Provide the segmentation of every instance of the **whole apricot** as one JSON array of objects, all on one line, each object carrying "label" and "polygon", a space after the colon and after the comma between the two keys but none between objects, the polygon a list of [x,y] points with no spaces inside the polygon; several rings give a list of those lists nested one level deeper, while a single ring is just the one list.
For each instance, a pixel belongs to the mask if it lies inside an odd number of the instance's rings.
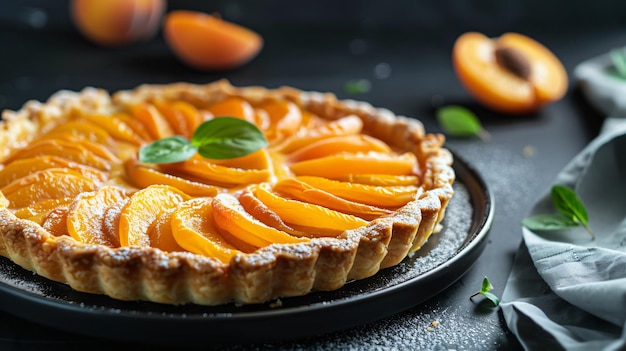
[{"label": "whole apricot", "polygon": [[92,42],[102,46],[122,46],[152,38],[157,32],[160,27],[162,18],[166,9],[166,0],[71,0],[70,7],[72,21],[81,34]]},{"label": "whole apricot", "polygon": [[460,81],[468,91],[479,103],[492,110],[507,114],[526,114],[536,111],[547,104],[561,99],[566,93],[568,86],[568,78],[567,73],[560,60],[548,49],[538,42],[524,35],[516,33],[506,33],[497,38],[490,38],[480,33],[474,32],[469,32],[460,36],[455,42],[453,50],[453,64],[456,74]]},{"label": "whole apricot", "polygon": [[175,10],[166,15],[164,26],[164,33],[166,41],[176,56],[184,63],[195,69],[204,70],[223,70],[235,68],[243,65],[255,57],[263,47],[263,39],[258,33],[237,24],[223,20],[219,17],[199,12],[184,10]]}]

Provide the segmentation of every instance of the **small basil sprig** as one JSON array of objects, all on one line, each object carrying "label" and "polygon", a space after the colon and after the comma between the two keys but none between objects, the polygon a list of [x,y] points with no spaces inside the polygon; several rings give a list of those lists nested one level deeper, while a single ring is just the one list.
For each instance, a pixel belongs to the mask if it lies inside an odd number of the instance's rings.
[{"label": "small basil sprig", "polygon": [[437,110],[436,115],[439,124],[445,133],[457,137],[470,137],[474,136],[479,138],[484,141],[488,141],[490,137],[489,133],[485,130],[479,120],[473,112],[463,106],[455,105],[443,106]]},{"label": "small basil sprig", "polygon": [[526,218],[521,222],[525,227],[531,230],[562,230],[577,226],[582,225],[594,241],[595,236],[588,223],[588,215],[583,203],[572,189],[561,185],[554,185],[551,190],[551,198],[554,206],[558,210],[559,214],[542,214]]},{"label": "small basil sprig", "polygon": [[139,162],[156,164],[182,162],[192,157],[197,153],[206,158],[213,159],[229,159],[244,156],[265,147],[268,143],[263,134],[254,124],[235,117],[223,116],[204,121],[195,131],[190,141],[181,136],[173,136],[156,141],[139,148]]},{"label": "small basil sprig", "polygon": [[494,306],[498,306],[500,302],[499,298],[494,294],[490,292],[489,291],[493,289],[493,287],[488,278],[485,276],[483,280],[482,285],[480,291],[477,292],[470,296],[470,299],[478,295],[482,295],[490,301],[491,301]]}]

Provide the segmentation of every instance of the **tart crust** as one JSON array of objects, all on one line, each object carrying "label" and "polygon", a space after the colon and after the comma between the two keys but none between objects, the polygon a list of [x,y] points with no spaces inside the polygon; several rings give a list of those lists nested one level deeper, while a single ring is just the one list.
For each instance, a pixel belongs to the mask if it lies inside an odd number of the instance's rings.
[{"label": "tart crust", "polygon": [[396,265],[423,245],[431,234],[436,233],[445,213],[446,207],[453,195],[452,185],[455,179],[452,154],[444,147],[443,135],[425,133],[423,125],[418,120],[396,115],[385,109],[375,108],[368,103],[338,99],[330,93],[306,92],[288,87],[269,89],[261,87],[235,87],[223,80],[203,85],[180,83],[165,85],[144,85],[132,90],[117,92],[111,95],[102,89],[86,88],[79,92],[60,91],[44,103],[29,100],[20,111],[4,111],[0,125],[0,142],[3,158],[78,112],[111,113],[121,106],[129,106],[135,102],[162,99],[181,100],[202,107],[230,96],[240,96],[252,102],[287,99],[327,120],[355,114],[364,122],[363,132],[380,139],[397,149],[414,153],[419,161],[422,191],[411,201],[391,214],[370,221],[368,225],[344,232],[337,237],[314,238],[307,242],[294,244],[272,244],[251,253],[237,255],[227,264],[211,257],[185,252],[167,252],[148,247],[125,247],[113,248],[102,245],[81,243],[69,236],[55,236],[33,221],[17,218],[8,208],[0,207],[0,254],[22,267],[54,281],[66,283],[78,291],[105,295],[122,300],[145,300],[159,303],[217,305],[232,302],[243,304],[262,303],[280,297],[304,295],[312,291],[334,290],[342,287],[349,280],[366,278],[376,274],[380,269]]}]

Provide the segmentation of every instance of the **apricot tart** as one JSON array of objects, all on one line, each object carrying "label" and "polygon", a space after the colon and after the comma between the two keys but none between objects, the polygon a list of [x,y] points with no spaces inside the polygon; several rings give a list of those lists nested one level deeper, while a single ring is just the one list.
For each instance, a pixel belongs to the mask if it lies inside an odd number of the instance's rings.
[{"label": "apricot tart", "polygon": [[[380,269],[396,265],[423,245],[430,235],[437,232],[454,190],[453,155],[445,148],[443,135],[427,134],[419,120],[396,115],[363,102],[340,100],[328,93],[305,92],[292,88],[235,87],[225,80],[204,85],[180,83],[165,85],[146,85],[110,94],[100,89],[86,88],[79,92],[59,91],[46,102],[29,101],[18,111],[4,111],[0,129],[2,167],[0,171],[0,254],[22,267],[54,281],[66,283],[77,291],[106,295],[119,300],[143,300],[169,304],[194,303],[204,305],[261,303],[277,298],[338,289],[349,281],[374,276]],[[208,159],[196,154],[181,162],[153,164],[142,162],[137,155],[141,147],[174,134],[189,138],[202,122],[224,116],[242,118],[256,125],[266,138],[267,146],[245,156],[227,159]]]}]

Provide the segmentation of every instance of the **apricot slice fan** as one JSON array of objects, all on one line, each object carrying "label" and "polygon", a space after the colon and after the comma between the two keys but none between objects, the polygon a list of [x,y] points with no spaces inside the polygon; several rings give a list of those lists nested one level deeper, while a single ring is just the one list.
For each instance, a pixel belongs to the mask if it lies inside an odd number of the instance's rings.
[{"label": "apricot slice fan", "polygon": [[[328,94],[305,92],[286,87],[272,90],[258,87],[236,88],[224,80],[204,85],[186,84],[148,85],[112,94],[91,87],[81,92],[60,92],[41,105],[30,105],[19,111],[4,112],[0,140],[4,153],[0,169],[0,253],[23,267],[82,291],[108,295],[116,299],[179,304],[262,303],[278,297],[303,295],[313,291],[338,289],[349,279],[361,279],[375,274],[380,268],[398,263],[435,231],[453,194],[454,175],[450,151],[432,143],[419,121],[390,115],[365,104],[345,103]],[[232,158],[210,157],[196,143],[196,130],[221,117],[251,126],[268,142]],[[195,152],[167,162],[145,160],[141,151],[175,135]],[[218,30],[215,20],[180,13],[170,19],[170,35],[186,26],[197,32]],[[224,142],[208,138],[202,142]]]}]

